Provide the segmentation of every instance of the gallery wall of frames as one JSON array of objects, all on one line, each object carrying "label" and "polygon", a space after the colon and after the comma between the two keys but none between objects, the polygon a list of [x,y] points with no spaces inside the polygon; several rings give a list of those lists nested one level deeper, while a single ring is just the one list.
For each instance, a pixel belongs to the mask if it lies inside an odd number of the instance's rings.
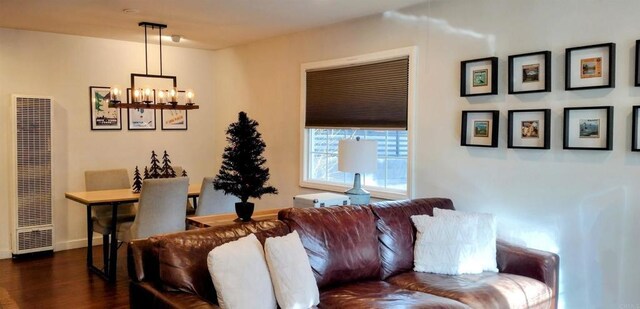
[{"label": "gallery wall of frames", "polygon": [[[566,48],[565,59],[565,91],[589,90],[615,87],[616,43],[604,43],[593,45]],[[613,106],[586,106],[584,107],[565,107],[563,113],[563,149],[588,150],[613,150]],[[544,92],[551,92],[551,51],[540,51],[508,56],[508,95],[514,95]],[[507,138],[507,148],[540,149],[550,149],[551,109],[518,109],[508,111]],[[460,97],[498,95],[498,57],[485,57],[461,62]],[[489,147],[497,148],[500,110],[466,110],[462,112],[460,146]],[[632,107],[631,151],[640,151],[639,105]],[[640,88],[640,40],[636,40],[635,53],[635,86]]]}]

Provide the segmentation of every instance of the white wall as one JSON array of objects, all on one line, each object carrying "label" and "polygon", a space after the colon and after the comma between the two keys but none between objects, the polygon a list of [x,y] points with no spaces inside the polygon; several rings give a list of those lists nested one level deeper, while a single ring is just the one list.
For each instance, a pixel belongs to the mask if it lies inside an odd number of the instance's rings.
[{"label": "white wall", "polygon": [[[561,258],[561,304],[568,308],[599,308],[636,307],[640,305],[640,295],[636,290],[640,283],[639,249],[633,237],[640,232],[638,224],[640,154],[630,152],[631,105],[640,103],[640,88],[632,87],[634,41],[640,38],[636,25],[640,2],[633,0],[608,1],[574,0],[557,1],[491,0],[443,0],[306,32],[276,38],[215,52],[215,99],[221,104],[214,117],[215,133],[219,134],[241,109],[258,120],[267,145],[266,157],[272,172],[272,184],[280,189],[280,195],[264,197],[258,204],[260,208],[291,205],[291,196],[308,190],[297,187],[300,173],[299,86],[300,63],[344,57],[415,45],[420,49],[415,110],[415,197],[434,196],[451,197],[458,209],[495,213],[499,217],[501,237],[537,248],[558,252]],[[604,90],[564,91],[564,48],[607,42],[617,42],[617,88]],[[562,150],[562,113],[565,106],[615,105],[614,151],[592,151]],[[507,55],[551,49],[553,53],[552,93],[514,96],[506,94]],[[552,150],[515,150],[506,148],[507,110],[521,108],[552,108]],[[459,61],[495,55],[500,58],[499,95],[468,99],[459,97]],[[500,147],[495,150],[459,146],[461,110],[496,109],[501,110]],[[221,151],[224,143],[218,143],[216,153]]]},{"label": "white wall", "polygon": [[[201,109],[188,112],[188,131],[160,131],[160,113],[157,113],[157,131],[127,131],[126,110],[123,111],[123,131],[90,131],[89,86],[129,85],[131,73],[144,73],[144,44],[83,37],[4,29],[0,29],[0,145],[0,170],[4,171],[0,176],[0,257],[6,257],[10,250],[9,199],[9,176],[11,139],[10,134],[11,94],[54,96],[54,145],[53,149],[55,249],[58,250],[86,245],[86,212],[83,206],[65,199],[64,192],[84,190],[84,171],[90,169],[127,168],[132,175],[134,167],[148,165],[151,150],[158,152],[167,150],[173,163],[184,167],[189,173],[192,183],[200,182],[203,176],[214,175],[214,148],[212,115],[214,114],[212,81],[213,77],[213,52],[200,50],[169,47],[163,48],[164,60],[164,75],[177,75],[179,88],[192,87],[196,92]],[[150,49],[150,73],[157,74],[157,50],[155,46]]]}]

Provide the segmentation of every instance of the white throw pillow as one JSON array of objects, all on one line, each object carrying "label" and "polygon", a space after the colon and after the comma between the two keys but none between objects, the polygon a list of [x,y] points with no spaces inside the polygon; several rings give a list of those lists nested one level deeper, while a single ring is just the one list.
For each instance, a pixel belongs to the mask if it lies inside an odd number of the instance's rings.
[{"label": "white throw pillow", "polygon": [[303,246],[297,231],[295,231],[285,236],[279,237],[267,238],[264,246],[266,258],[274,288],[277,301],[281,308],[285,309],[296,308],[310,308],[319,304],[319,291],[309,261],[307,254]]},{"label": "white throw pillow", "polygon": [[414,270],[420,272],[427,272],[452,275],[467,274],[476,274],[482,272],[482,265],[476,257],[477,253],[476,242],[477,219],[473,217],[433,217],[426,215],[419,215],[410,217],[417,230],[417,234],[414,251]]},{"label": "white throw pillow", "polygon": [[498,272],[496,253],[496,236],[497,226],[495,216],[491,214],[469,212],[449,210],[447,209],[434,208],[434,217],[447,216],[469,216],[476,217],[478,221],[477,228],[477,234],[478,256],[482,261],[483,269],[485,271]]},{"label": "white throw pillow", "polygon": [[208,254],[207,263],[217,295],[218,303],[221,308],[244,309],[264,308],[273,309],[277,306],[262,246],[254,234],[236,240],[216,247]]}]

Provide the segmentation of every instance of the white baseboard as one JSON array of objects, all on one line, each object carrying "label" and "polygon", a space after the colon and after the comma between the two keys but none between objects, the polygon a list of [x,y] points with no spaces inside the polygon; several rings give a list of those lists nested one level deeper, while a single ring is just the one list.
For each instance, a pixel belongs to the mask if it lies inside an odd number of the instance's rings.
[{"label": "white baseboard", "polygon": [[[78,239],[65,241],[63,242],[59,242],[54,245],[54,251],[60,251],[87,247],[87,239],[83,238],[84,239]],[[93,238],[93,245],[101,245],[102,243],[102,238],[103,237],[99,236]]]},{"label": "white baseboard", "polygon": [[12,251],[10,250],[0,250],[0,259],[4,259],[11,258],[12,256]]}]

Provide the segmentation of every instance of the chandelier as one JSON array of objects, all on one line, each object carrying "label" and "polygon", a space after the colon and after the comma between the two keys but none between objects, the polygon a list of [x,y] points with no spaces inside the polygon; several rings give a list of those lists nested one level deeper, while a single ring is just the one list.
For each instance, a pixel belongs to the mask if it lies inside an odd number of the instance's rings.
[{"label": "chandelier", "polygon": [[[145,49],[145,74],[131,73],[131,85],[129,89],[123,89],[117,86],[111,86],[109,107],[116,108],[149,109],[169,109],[186,110],[197,109],[200,107],[194,103],[195,94],[191,89],[184,91],[178,90],[176,76],[163,75],[162,68],[162,29],[166,29],[168,25],[148,22],[141,22],[137,25],[144,27]],[[147,29],[149,28],[158,30],[159,46],[159,75],[149,74],[148,55],[148,42]]]}]

